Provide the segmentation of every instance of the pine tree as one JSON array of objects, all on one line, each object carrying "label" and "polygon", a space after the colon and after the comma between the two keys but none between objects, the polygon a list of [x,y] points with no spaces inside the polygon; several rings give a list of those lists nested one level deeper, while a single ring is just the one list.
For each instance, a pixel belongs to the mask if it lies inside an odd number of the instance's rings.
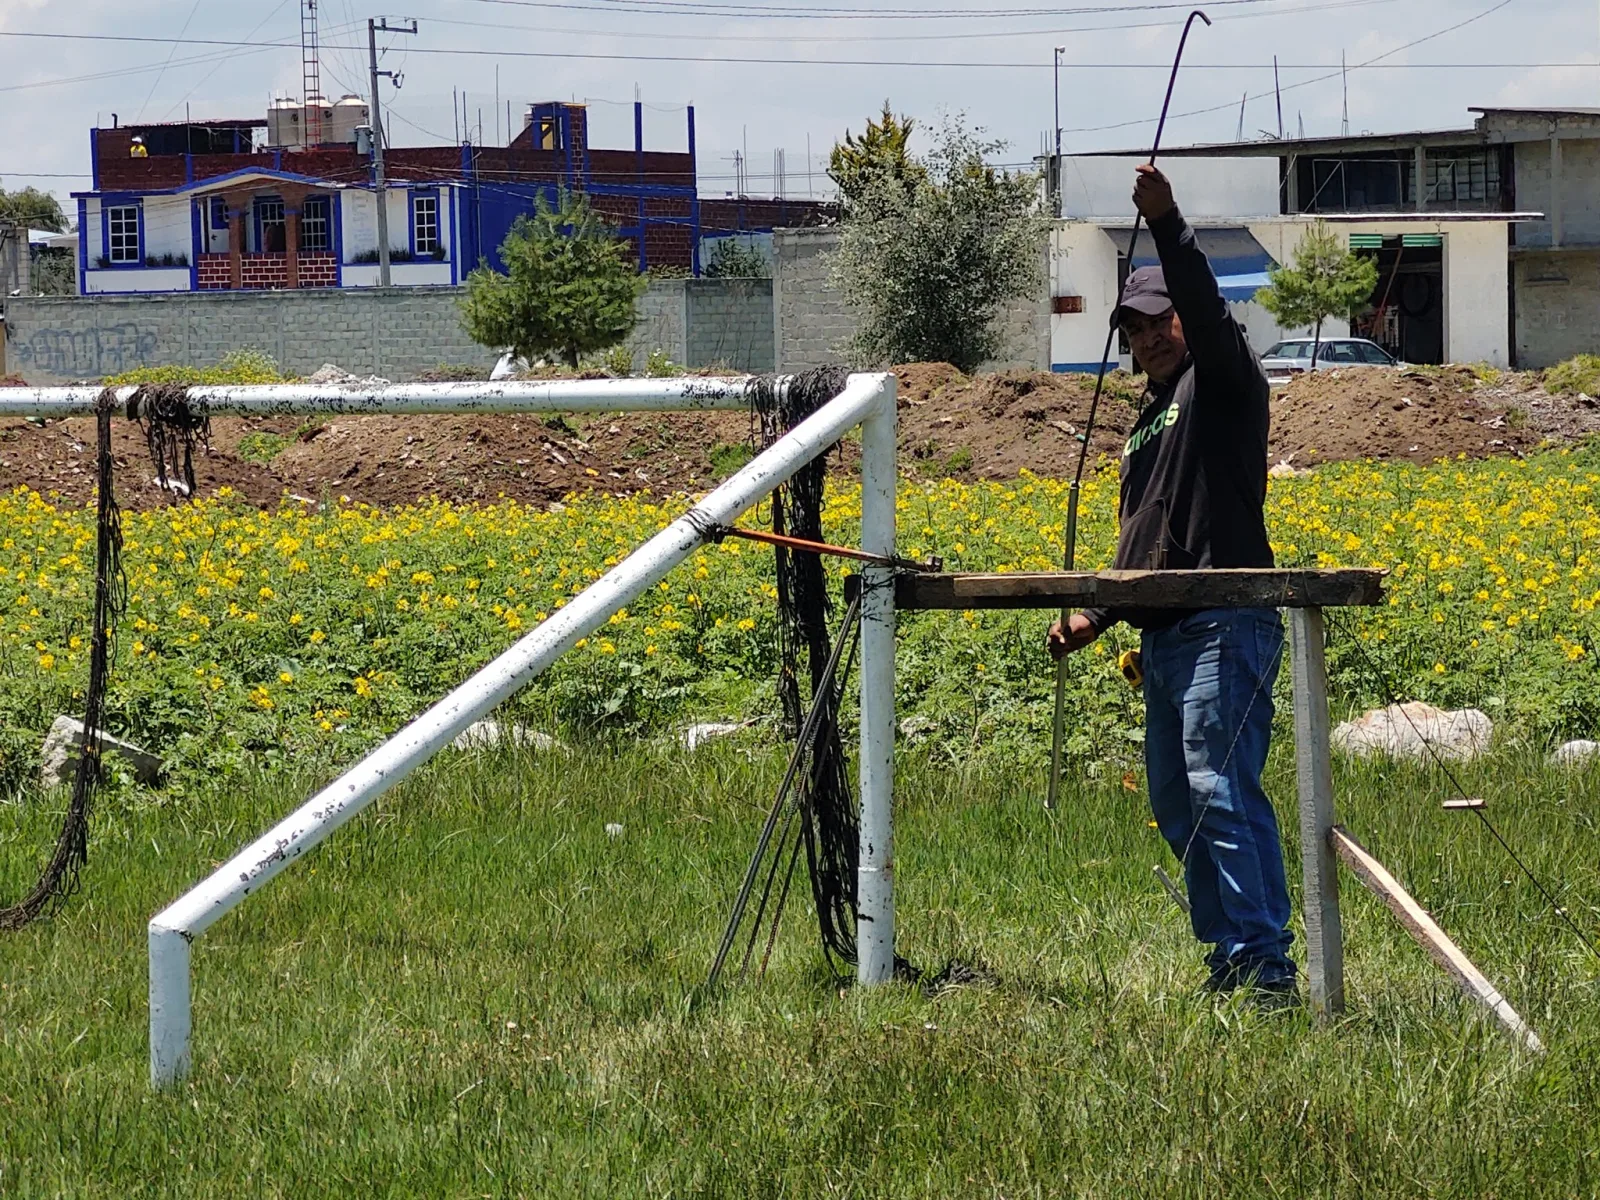
[{"label": "pine tree", "polygon": [[581,196],[562,191],[555,208],[539,196],[533,216],[518,216],[499,251],[507,273],[494,272],[485,259],[469,276],[462,306],[463,325],[475,341],[494,350],[509,349],[529,362],[554,357],[575,368],[583,355],[605,351],[626,339],[636,325],[635,304],[649,282],[638,272],[629,247]]},{"label": "pine tree", "polygon": [[1311,362],[1314,371],[1320,347],[1323,322],[1329,317],[1338,316],[1352,319],[1370,302],[1379,274],[1376,261],[1350,253],[1334,230],[1320,219],[1307,231],[1295,252],[1293,266],[1275,268],[1269,272],[1270,286],[1257,292],[1255,299],[1285,327],[1314,326],[1314,343]]},{"label": "pine tree", "polygon": [[909,154],[909,140],[916,126],[915,121],[905,116],[896,117],[887,98],[879,121],[869,119],[865,131],[858,139],[847,130],[844,141],[835,145],[830,156],[828,173],[839,188],[841,196],[847,206],[861,199],[876,182],[885,179],[893,180],[909,190],[926,177],[926,169]]}]

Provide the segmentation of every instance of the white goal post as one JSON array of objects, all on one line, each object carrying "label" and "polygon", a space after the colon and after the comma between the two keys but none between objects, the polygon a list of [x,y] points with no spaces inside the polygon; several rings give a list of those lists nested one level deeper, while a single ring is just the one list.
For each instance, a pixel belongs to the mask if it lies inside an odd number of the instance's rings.
[{"label": "white goal post", "polygon": [[[729,524],[859,425],[862,439],[862,550],[887,558],[895,554],[896,452],[896,378],[888,373],[851,375],[844,390],[495,659],[149,921],[150,1079],[157,1088],[184,1077],[191,1064],[190,944],[206,929],[437,753],[694,553],[714,526]],[[747,379],[677,379],[484,384],[435,384],[363,388],[296,385],[189,389],[213,414],[537,412],[740,409],[748,406]],[[892,827],[895,613],[892,570],[868,564],[863,571],[861,652],[860,847],[858,886],[858,979],[864,984],[883,983],[894,975],[894,925]],[[0,398],[0,415],[65,417],[93,412],[100,388],[8,389]]]}]

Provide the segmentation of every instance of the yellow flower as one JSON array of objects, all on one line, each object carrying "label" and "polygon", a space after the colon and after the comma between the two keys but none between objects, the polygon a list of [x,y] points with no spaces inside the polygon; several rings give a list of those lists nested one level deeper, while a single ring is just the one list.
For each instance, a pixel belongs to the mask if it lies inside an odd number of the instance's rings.
[{"label": "yellow flower", "polygon": [[313,631],[310,635],[308,640],[313,644],[320,644],[326,640],[326,634],[319,629]]},{"label": "yellow flower", "polygon": [[295,677],[289,672],[285,671],[280,673],[279,678],[280,682],[287,684],[293,683]]},{"label": "yellow flower", "polygon": [[369,681],[364,676],[357,676],[353,682],[354,689],[358,696],[362,698],[369,698],[373,695],[373,690]]},{"label": "yellow flower", "polygon": [[41,669],[45,671],[51,671],[55,664],[55,658],[52,654],[46,653],[38,657],[38,664]]}]

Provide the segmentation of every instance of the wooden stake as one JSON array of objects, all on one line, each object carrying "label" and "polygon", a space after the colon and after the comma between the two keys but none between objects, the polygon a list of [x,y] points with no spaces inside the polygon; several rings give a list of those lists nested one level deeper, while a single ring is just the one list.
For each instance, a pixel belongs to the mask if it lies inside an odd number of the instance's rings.
[{"label": "wooden stake", "polygon": [[1491,983],[1383,866],[1342,827],[1336,826],[1329,832],[1332,843],[1339,856],[1358,878],[1386,904],[1407,931],[1458,984],[1467,995],[1491,1010],[1502,1025],[1529,1050],[1539,1054],[1543,1049],[1541,1041]]}]

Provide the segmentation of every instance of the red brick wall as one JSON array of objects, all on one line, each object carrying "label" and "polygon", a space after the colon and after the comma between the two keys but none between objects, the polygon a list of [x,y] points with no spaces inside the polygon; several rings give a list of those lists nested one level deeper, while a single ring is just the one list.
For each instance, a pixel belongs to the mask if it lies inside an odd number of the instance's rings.
[{"label": "red brick wall", "polygon": [[339,273],[337,256],[330,252],[302,252],[299,261],[299,287],[304,288],[329,288],[337,286]]},{"label": "red brick wall", "polygon": [[200,290],[215,290],[228,289],[231,283],[230,258],[228,254],[207,254],[199,255],[198,264],[198,286]]},{"label": "red brick wall", "polygon": [[[250,254],[244,256],[242,263],[243,287],[248,290],[260,290],[287,287],[287,263],[285,254]],[[339,275],[337,256],[330,252],[305,252],[299,256],[299,287],[304,288],[329,288],[337,286]],[[199,289],[204,290],[225,290],[231,287],[230,256],[226,254],[203,254],[199,260]]]}]

